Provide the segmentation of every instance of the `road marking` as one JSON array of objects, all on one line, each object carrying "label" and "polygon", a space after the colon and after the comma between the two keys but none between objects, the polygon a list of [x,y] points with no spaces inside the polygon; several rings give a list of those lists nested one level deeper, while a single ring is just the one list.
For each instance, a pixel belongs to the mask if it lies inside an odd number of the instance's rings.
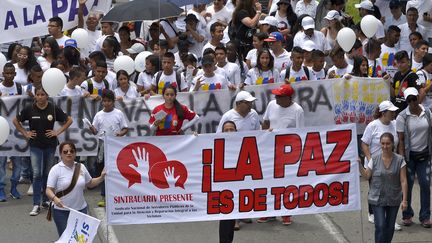
[{"label": "road marking", "polygon": [[315,214],[315,216],[319,221],[321,225],[323,225],[326,230],[327,230],[337,243],[344,243],[349,242],[341,232],[339,231],[337,227],[329,217],[325,214]]},{"label": "road marking", "polygon": [[117,243],[118,243],[118,240],[113,229],[111,225],[107,225],[105,209],[103,208],[94,208],[94,213],[96,217],[100,220],[101,220],[100,227],[98,231],[98,235],[101,239],[102,242]]}]

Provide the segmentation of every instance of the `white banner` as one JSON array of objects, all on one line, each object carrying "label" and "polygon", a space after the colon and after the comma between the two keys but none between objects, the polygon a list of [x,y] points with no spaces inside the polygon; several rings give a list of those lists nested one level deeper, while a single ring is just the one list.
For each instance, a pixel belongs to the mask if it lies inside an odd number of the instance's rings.
[{"label": "white banner", "polygon": [[[361,134],[368,123],[373,120],[373,110],[381,101],[389,99],[389,86],[381,79],[361,78],[348,81],[343,79],[333,79],[329,80],[294,83],[292,87],[296,90],[295,101],[303,107],[305,114],[305,125],[310,126],[357,123],[357,132]],[[81,97],[56,97],[55,104],[63,109],[67,114],[71,115],[74,121],[70,128],[60,137],[61,142],[65,139],[73,141],[77,147],[78,155],[83,156],[95,155],[98,144],[97,138],[84,125],[81,119],[86,118],[92,121],[96,113],[102,109],[101,102]],[[200,117],[198,124],[191,128],[199,133],[214,133],[223,114],[233,107],[236,93],[228,90],[208,92],[179,93],[177,98],[181,103],[186,105],[196,112]],[[27,142],[19,132],[15,130],[12,121],[16,115],[24,106],[33,102],[30,98],[24,96],[0,97],[0,114],[8,120],[11,128],[11,134],[7,142],[0,147],[0,152],[7,156],[22,156],[28,154]],[[149,126],[148,122],[152,109],[163,102],[162,96],[152,96],[148,101],[141,98],[135,100],[116,102],[116,107],[125,113],[129,126],[129,132],[126,136],[146,136],[149,132]],[[255,108],[261,118],[264,114],[268,103],[274,98],[270,91],[281,84],[271,84],[259,86],[247,86],[246,90],[250,91],[258,98],[255,104]]]},{"label": "white banner", "polygon": [[139,224],[202,221],[321,213],[360,210],[360,190],[357,157],[357,144],[355,124],[320,127],[310,127],[302,129],[285,129],[271,132],[262,131],[175,136],[134,137],[128,138],[106,137],[105,144],[107,220],[109,224]]},{"label": "white banner", "polygon": [[[10,42],[20,40],[27,39],[48,34],[48,20],[56,15],[63,20],[63,30],[67,30],[76,27],[78,23],[78,0],[40,0],[36,1],[32,0],[1,0],[0,17],[0,43]],[[87,16],[90,10],[105,13],[110,9],[112,0],[88,0],[84,11],[84,15]]]},{"label": "white banner", "polygon": [[67,226],[65,230],[59,239],[56,243],[89,243],[93,242],[95,236],[96,236],[100,221],[99,219],[92,217],[88,215],[75,210],[69,208],[70,212],[69,217],[67,222]]}]

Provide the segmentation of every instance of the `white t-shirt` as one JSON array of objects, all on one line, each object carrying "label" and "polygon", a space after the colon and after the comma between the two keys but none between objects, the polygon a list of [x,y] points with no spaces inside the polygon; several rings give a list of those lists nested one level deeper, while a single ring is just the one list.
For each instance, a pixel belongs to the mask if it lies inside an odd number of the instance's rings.
[{"label": "white t-shirt", "polygon": [[427,40],[427,39],[432,37],[432,32],[431,34],[432,28],[432,23],[424,20],[423,15],[423,13],[427,12],[429,16],[432,15],[432,1],[428,0],[411,0],[407,2],[406,6],[406,10],[410,8],[411,7],[418,9],[419,15],[419,17],[417,21],[417,24],[424,26],[426,30],[426,36],[423,36],[423,39]]},{"label": "white t-shirt", "polygon": [[88,35],[88,42],[87,46],[84,50],[84,56],[87,57],[92,52],[96,50],[97,41],[102,35],[102,31],[99,30],[91,31],[87,29]]},{"label": "white t-shirt", "polygon": [[[104,40],[105,40],[108,35],[103,35],[97,39],[96,42],[95,48],[94,51],[101,51],[101,49],[103,45]],[[116,32],[115,31],[114,36],[120,44],[120,38],[118,33]]]},{"label": "white t-shirt", "polygon": [[306,35],[303,31],[299,31],[295,36],[293,42],[293,46],[299,46],[301,47],[304,42],[308,40],[312,40],[316,45],[316,49],[323,51],[323,52],[331,50],[331,46],[330,45],[327,41],[323,33],[319,31],[315,30],[314,29],[314,34],[310,37]]},{"label": "white t-shirt", "polygon": [[344,76],[346,74],[348,74],[352,72],[353,66],[352,66],[348,64],[348,66],[346,68],[340,69],[333,65],[328,71],[327,74],[327,78],[331,72],[334,71],[335,71],[336,76],[334,77],[336,78],[340,78]]},{"label": "white t-shirt", "polygon": [[59,96],[81,96],[85,93],[84,92],[80,86],[75,86],[74,89],[69,89],[71,88],[67,87],[67,84],[66,84],[62,91],[59,94]]},{"label": "white t-shirt", "polygon": [[414,59],[414,55],[411,61],[412,62],[411,65],[411,70],[412,68],[413,72],[417,72],[417,70],[419,70],[423,67],[423,63],[421,62],[416,62]]},{"label": "white t-shirt", "polygon": [[[409,116],[408,121],[409,137],[410,141],[410,150],[418,152],[422,151],[427,148],[428,144],[428,130],[429,126],[427,120],[425,116],[426,114],[423,105],[420,105],[422,111],[420,116],[414,115],[407,109],[407,116]],[[398,115],[396,119],[396,128],[397,132],[405,132],[405,121],[401,115]],[[406,133],[405,136],[408,136]],[[432,115],[431,117],[430,119],[432,119]]]},{"label": "white t-shirt", "polygon": [[238,86],[241,82],[241,74],[240,67],[233,63],[227,62],[225,66],[223,67],[222,67],[225,71],[225,72],[230,83],[235,85]]},{"label": "white t-shirt", "polygon": [[[411,34],[411,30],[408,26],[408,23],[407,23],[397,26],[401,29],[400,38],[398,45],[398,49],[407,51],[408,53],[412,51],[413,51],[413,49],[409,41],[409,35]],[[426,33],[426,31],[424,27],[420,25],[417,25],[416,31],[420,33],[423,36],[427,36]],[[419,18],[422,18],[422,16],[420,17],[419,15]]]},{"label": "white t-shirt", "polygon": [[137,85],[142,86],[143,86],[145,90],[150,89],[151,87],[153,77],[154,76],[145,72],[141,72],[138,77],[137,81]]},{"label": "white t-shirt", "polygon": [[[93,91],[88,93],[93,94],[99,94],[101,97],[103,89],[106,89],[105,82],[97,82],[93,79],[95,78],[91,78],[91,79],[93,86]],[[88,91],[88,81],[86,80],[81,84],[81,88],[86,91]],[[113,90],[112,86],[108,83],[109,87],[108,88],[109,90]]]},{"label": "white t-shirt", "polygon": [[96,129],[98,131],[99,137],[101,140],[103,137],[103,131],[107,135],[113,136],[124,128],[128,128],[128,125],[126,117],[124,113],[115,107],[111,112],[106,112],[102,110],[96,113],[92,124]]},{"label": "white t-shirt", "polygon": [[[7,87],[3,85],[3,82],[1,82],[0,85],[0,90],[1,96],[9,96],[18,95],[18,92],[17,87],[15,81],[11,87]],[[25,92],[23,85],[22,88],[22,94],[26,93]]]},{"label": "white t-shirt", "polygon": [[312,17],[313,18],[315,18],[316,14],[317,6],[318,6],[318,2],[314,0],[312,0],[309,4],[305,4],[303,0],[299,0],[301,1],[298,1],[295,8],[295,12],[297,16],[302,16],[300,15],[306,14]]},{"label": "white t-shirt", "polygon": [[270,121],[270,128],[276,129],[291,128],[300,128],[304,127],[304,112],[301,106],[294,102],[290,106],[285,108],[277,104],[275,99],[269,102],[262,120],[266,120]]},{"label": "white t-shirt", "polygon": [[71,39],[70,37],[63,35],[61,38],[57,39],[56,40],[57,44],[59,45],[60,49],[64,48],[65,42],[66,40]]},{"label": "white t-shirt", "polygon": [[[207,7],[206,12],[211,14],[212,15],[211,18],[207,18],[207,22],[208,20],[206,31],[207,35],[207,39],[209,39],[211,38],[210,29],[211,25],[218,21],[227,24],[231,21],[232,17],[232,11],[229,11],[225,6],[220,10],[217,12],[215,12],[214,7],[212,4],[211,6]],[[206,48],[202,49],[205,50],[205,49]]]},{"label": "white t-shirt", "polygon": [[287,51],[284,48],[283,53],[282,53],[278,56],[274,56],[276,55],[272,52],[274,51],[270,51],[274,58],[274,68],[278,69],[278,70],[280,73],[282,69],[283,71],[286,67],[291,65],[291,58],[290,60],[291,53]]},{"label": "white t-shirt", "polygon": [[[116,73],[110,70],[107,70],[107,76],[106,74],[105,78],[109,83],[112,88],[113,89],[117,88],[117,86]],[[91,69],[88,75],[89,77],[93,76],[93,73]]]},{"label": "white t-shirt", "polygon": [[368,145],[369,145],[369,149],[372,156],[376,154],[381,151],[381,149],[380,138],[383,133],[390,133],[394,136],[395,142],[395,148],[397,147],[398,141],[398,137],[396,131],[396,122],[395,120],[391,121],[389,125],[386,125],[382,123],[380,119],[375,119],[367,125],[365,130],[361,139],[361,141]]},{"label": "white t-shirt", "polygon": [[280,16],[278,11],[276,11],[275,16],[275,17],[279,24],[280,23],[282,22],[285,23],[288,29],[291,29],[291,26],[287,19],[287,17],[282,17]]},{"label": "white t-shirt", "polygon": [[394,60],[395,54],[400,50],[395,47],[389,47],[383,43],[382,45],[381,43],[381,50],[380,59],[383,66],[383,71],[390,75],[392,77],[394,76],[397,71],[398,71],[396,66],[395,65],[395,58]]},{"label": "white t-shirt", "polygon": [[197,75],[193,80],[189,91],[194,91],[195,85],[198,79],[201,79],[202,86],[197,90],[200,91],[218,90],[223,89],[228,89],[228,85],[230,84],[227,79],[223,76],[219,74],[215,73],[213,77],[206,77],[203,75]]},{"label": "white t-shirt", "polygon": [[310,79],[311,80],[321,80],[326,78],[326,73],[324,68],[318,71],[313,70],[313,68],[311,67],[309,67]]},{"label": "white t-shirt", "polygon": [[19,68],[17,63],[13,64],[15,68],[16,75],[13,81],[16,83],[19,83],[23,85],[27,85],[28,83],[28,73],[23,68]]},{"label": "white t-shirt", "polygon": [[[419,81],[422,86],[426,86],[429,85],[432,80],[432,74],[427,72],[424,70],[420,70],[416,72],[416,73],[419,78]],[[426,94],[425,98],[422,104],[426,107],[430,109],[432,108],[432,90],[427,93]]]},{"label": "white t-shirt", "polygon": [[259,51],[255,48],[251,50],[247,53],[247,55],[245,59],[250,61],[251,65],[252,69],[253,68],[256,66],[257,62],[257,51]]},{"label": "white t-shirt", "polygon": [[259,70],[256,67],[249,70],[244,83],[247,85],[260,85],[274,83],[280,83],[281,81],[278,70],[275,68],[272,70],[265,71]]},{"label": "white t-shirt", "polygon": [[[68,207],[76,210],[80,210],[84,209],[87,205],[84,196],[84,192],[86,184],[90,182],[92,178],[84,164],[80,164],[80,172],[76,184],[70,193],[64,196],[60,197],[63,204]],[[67,166],[61,161],[54,165],[49,172],[47,182],[47,187],[54,188],[55,192],[59,192],[64,190],[68,188],[72,180],[73,174],[76,165],[77,167],[77,162],[75,162],[75,165],[71,168]],[[54,206],[55,209],[69,211],[65,208],[60,208],[55,205]]]},{"label": "white t-shirt", "polygon": [[128,90],[127,91],[127,92],[122,91],[120,87],[116,88],[114,91],[116,97],[123,97],[123,99],[135,99],[141,95],[137,92],[137,91],[135,86],[130,85]]},{"label": "white t-shirt", "polygon": [[[298,72],[292,69],[292,67],[290,67],[290,74],[288,79],[290,83],[293,83],[303,81],[311,80],[310,77],[310,73],[309,75],[309,79],[304,70],[304,69],[303,65]],[[285,81],[286,71],[286,69],[282,71],[280,77],[281,80]]]},{"label": "white t-shirt", "polygon": [[[156,87],[157,88],[157,92],[158,94],[162,94],[162,92],[163,88],[170,85],[171,84],[177,87],[176,72],[174,71],[169,75],[165,75],[163,71],[159,71],[162,72],[162,76],[161,74],[158,84],[156,81],[157,75],[158,77],[157,73],[153,76],[152,83],[152,85]],[[177,90],[180,91],[187,88],[187,85],[183,76],[181,75],[180,74],[181,82],[180,86],[181,85],[180,89]]]},{"label": "white t-shirt", "polygon": [[37,58],[37,61],[40,66],[44,72],[50,68],[51,64],[52,63],[50,63],[42,56],[41,56]]},{"label": "white t-shirt", "polygon": [[221,119],[217,129],[217,133],[221,133],[224,122],[229,121],[233,121],[236,125],[237,131],[244,131],[259,130],[260,128],[260,119],[258,113],[253,109],[244,117],[239,114],[235,109],[231,109],[224,114]]}]

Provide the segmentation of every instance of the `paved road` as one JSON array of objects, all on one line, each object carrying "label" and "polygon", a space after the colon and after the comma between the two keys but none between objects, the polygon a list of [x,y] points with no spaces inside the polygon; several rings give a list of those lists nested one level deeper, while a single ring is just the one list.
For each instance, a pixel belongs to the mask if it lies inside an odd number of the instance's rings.
[{"label": "paved road", "polygon": [[[366,203],[367,183],[363,179],[361,185],[363,210],[359,212],[339,213],[297,216],[293,217],[294,223],[290,226],[283,226],[280,221],[262,224],[243,224],[241,230],[235,233],[235,242],[265,242],[269,243],[292,242],[312,243],[325,242],[363,242],[373,242],[373,225],[367,222],[367,207]],[[109,242],[128,242],[159,243],[163,242],[178,243],[188,242],[197,243],[203,242],[218,243],[218,222],[197,222],[193,223],[141,225],[113,226],[115,237],[111,234]],[[25,196],[19,200],[10,199],[5,203],[0,203],[0,243],[40,243],[53,242],[57,239],[57,235],[54,224],[45,220],[46,209],[39,216],[33,217],[28,215],[31,208],[31,196]],[[427,242],[432,243],[432,229],[423,229],[415,218],[416,224],[410,227],[403,227],[403,231],[395,233],[394,241],[399,243],[406,242]],[[86,191],[86,196],[91,208],[91,213],[101,218],[104,214],[104,210],[95,208],[99,195],[97,190]],[[418,203],[419,197],[417,184],[414,191],[414,206],[416,214],[419,207]],[[95,242],[105,242],[106,234],[100,230],[99,238]],[[27,191],[28,185],[19,185],[19,192]]]}]

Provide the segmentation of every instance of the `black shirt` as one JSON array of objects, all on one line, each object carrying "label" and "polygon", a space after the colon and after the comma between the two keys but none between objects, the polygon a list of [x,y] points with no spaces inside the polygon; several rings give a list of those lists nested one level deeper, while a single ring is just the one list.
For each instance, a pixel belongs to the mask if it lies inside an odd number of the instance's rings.
[{"label": "black shirt", "polygon": [[243,9],[238,12],[236,19],[232,20],[234,21],[235,28],[237,29],[237,33],[236,37],[243,42],[248,44],[252,43],[252,36],[249,38],[244,38],[246,37],[246,33],[250,28],[243,24],[242,21],[244,18],[248,17],[253,18],[253,16],[251,17],[248,12],[244,9]]},{"label": "black shirt", "polygon": [[27,120],[29,121],[29,126],[30,130],[34,130],[36,133],[36,137],[29,140],[30,146],[34,146],[39,148],[56,147],[58,143],[57,137],[48,138],[45,134],[48,130],[53,130],[55,121],[66,122],[68,117],[58,106],[54,106],[51,102],[47,102],[49,103],[45,109],[41,109],[36,106],[36,104],[32,104],[25,107],[16,117],[18,121],[23,122]]},{"label": "black shirt", "polygon": [[399,108],[399,112],[403,110],[407,107],[405,100],[403,91],[407,88],[410,87],[415,87],[418,91],[421,87],[418,76],[414,72],[410,71],[404,75],[399,71],[394,74],[392,86],[394,88],[395,94],[394,92],[395,98],[394,97],[392,101],[393,102],[395,106]]}]

